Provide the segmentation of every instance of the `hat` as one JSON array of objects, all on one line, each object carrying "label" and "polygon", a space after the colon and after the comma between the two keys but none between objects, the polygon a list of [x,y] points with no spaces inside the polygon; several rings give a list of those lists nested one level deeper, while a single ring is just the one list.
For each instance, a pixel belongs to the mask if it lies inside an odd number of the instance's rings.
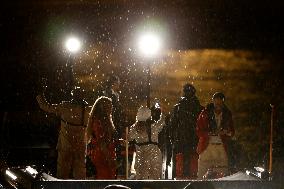
[{"label": "hat", "polygon": [[149,108],[141,106],[138,110],[136,118],[137,121],[145,121],[151,117],[151,110]]}]

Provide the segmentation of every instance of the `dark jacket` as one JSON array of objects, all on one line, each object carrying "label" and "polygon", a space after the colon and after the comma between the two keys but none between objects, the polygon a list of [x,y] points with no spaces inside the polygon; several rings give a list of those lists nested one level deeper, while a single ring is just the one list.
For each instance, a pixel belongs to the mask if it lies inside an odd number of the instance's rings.
[{"label": "dark jacket", "polygon": [[180,147],[178,146],[182,146],[186,145],[190,147],[191,146],[193,150],[196,147],[198,140],[195,130],[197,117],[200,112],[202,108],[198,99],[195,95],[191,97],[181,97],[181,99],[178,104],[175,105],[173,111],[170,121],[171,133],[171,139],[175,149]]}]

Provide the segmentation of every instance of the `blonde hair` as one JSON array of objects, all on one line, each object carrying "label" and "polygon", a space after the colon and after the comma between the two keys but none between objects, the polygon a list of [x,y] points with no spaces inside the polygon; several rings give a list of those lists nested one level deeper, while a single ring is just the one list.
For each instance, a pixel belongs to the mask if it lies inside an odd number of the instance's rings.
[{"label": "blonde hair", "polygon": [[88,122],[86,130],[86,139],[87,143],[89,143],[95,133],[93,133],[93,124],[95,119],[99,120],[101,122],[102,126],[102,127],[106,133],[106,140],[110,140],[112,138],[115,131],[115,129],[111,116],[111,112],[110,115],[107,111],[107,107],[110,106],[112,106],[112,99],[104,96],[100,96],[95,102],[91,110],[88,120]]}]

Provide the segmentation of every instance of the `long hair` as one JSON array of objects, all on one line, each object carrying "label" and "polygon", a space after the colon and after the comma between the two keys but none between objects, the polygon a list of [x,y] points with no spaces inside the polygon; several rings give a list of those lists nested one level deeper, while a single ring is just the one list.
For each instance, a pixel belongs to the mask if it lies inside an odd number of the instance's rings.
[{"label": "long hair", "polygon": [[105,134],[106,132],[106,140],[110,140],[112,138],[115,131],[115,128],[111,117],[111,113],[107,112],[107,108],[110,106],[112,106],[112,99],[104,96],[100,96],[95,102],[91,110],[88,121],[86,132],[86,138],[87,142],[91,142],[90,141],[93,136],[95,136],[95,133],[93,133],[93,128],[92,130],[93,124],[95,119],[99,120],[102,125],[102,129],[103,127]]}]

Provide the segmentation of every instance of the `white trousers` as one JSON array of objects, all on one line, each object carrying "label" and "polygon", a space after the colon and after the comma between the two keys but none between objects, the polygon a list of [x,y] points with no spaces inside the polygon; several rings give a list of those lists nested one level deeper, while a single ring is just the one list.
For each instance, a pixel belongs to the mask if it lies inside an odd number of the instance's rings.
[{"label": "white trousers", "polygon": [[214,171],[220,171],[224,174],[228,174],[228,160],[227,155],[225,151],[224,147],[222,143],[216,144],[210,144],[210,142],[207,148],[206,148],[204,152],[203,152],[199,155],[198,166],[198,179],[202,179],[205,174],[209,168],[213,168]]},{"label": "white trousers", "polygon": [[140,180],[149,179],[155,179],[153,180],[161,179],[162,169],[162,155],[157,145],[151,145],[153,144],[149,145],[148,145],[137,147],[136,158],[135,157],[136,162],[135,163],[136,179]]}]

